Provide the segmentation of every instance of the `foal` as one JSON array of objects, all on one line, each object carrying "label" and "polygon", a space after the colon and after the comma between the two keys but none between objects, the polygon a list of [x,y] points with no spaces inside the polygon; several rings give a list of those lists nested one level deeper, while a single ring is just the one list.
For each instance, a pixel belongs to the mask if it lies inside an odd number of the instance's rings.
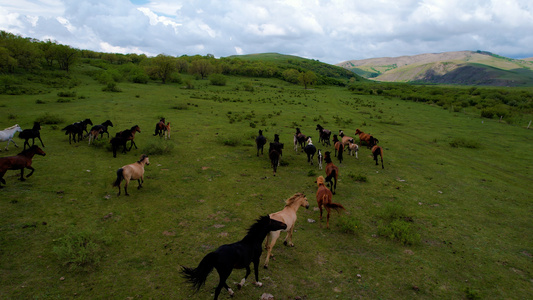
[{"label": "foal", "polygon": [[265,244],[265,249],[267,250],[266,259],[264,265],[264,269],[268,268],[269,259],[274,256],[271,253],[272,249],[274,246],[282,231],[288,232],[284,241],[284,245],[294,247],[292,240],[293,230],[294,232],[294,227],[297,217],[297,212],[300,206],[309,209],[309,204],[307,199],[303,193],[297,193],[293,195],[293,196],[286,200],[286,204],[283,210],[273,213],[269,215],[271,219],[279,221],[284,223],[288,226],[285,230],[271,231],[267,236]]},{"label": "foal", "polygon": [[140,160],[135,163],[123,166],[123,167],[117,170],[117,178],[113,185],[114,187],[118,187],[119,191],[117,196],[121,195],[121,190],[120,185],[122,180],[125,180],[124,190],[126,196],[129,196],[127,189],[130,180],[138,180],[139,185],[138,189],[142,188],[142,184],[144,181],[144,166],[150,164],[149,159],[147,155],[144,154],[140,156]]}]

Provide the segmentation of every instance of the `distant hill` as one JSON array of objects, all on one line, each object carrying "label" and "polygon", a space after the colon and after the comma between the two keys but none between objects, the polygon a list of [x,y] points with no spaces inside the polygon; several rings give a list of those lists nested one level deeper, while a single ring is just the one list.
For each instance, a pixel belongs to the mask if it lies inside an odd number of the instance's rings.
[{"label": "distant hill", "polygon": [[351,71],[341,67],[321,62],[317,60],[309,59],[296,56],[276,53],[258,53],[260,54],[236,55],[226,57],[232,59],[241,59],[247,61],[261,62],[273,65],[283,70],[290,69],[296,69],[299,71],[312,71],[316,74],[324,79],[331,78],[339,80],[344,80],[354,78],[359,81],[365,80],[363,77]]},{"label": "distant hill", "polygon": [[379,81],[394,82],[408,82],[436,84],[482,85],[495,86],[533,86],[533,58],[523,59],[511,59],[484,51],[459,51],[455,52],[434,53],[411,56],[377,58],[345,61],[336,65],[353,72],[363,77]]}]

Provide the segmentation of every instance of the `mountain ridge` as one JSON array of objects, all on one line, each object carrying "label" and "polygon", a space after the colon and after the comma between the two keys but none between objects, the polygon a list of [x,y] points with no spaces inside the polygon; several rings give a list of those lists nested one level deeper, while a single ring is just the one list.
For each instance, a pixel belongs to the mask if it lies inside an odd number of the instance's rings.
[{"label": "mountain ridge", "polygon": [[373,58],[368,59],[344,61],[336,65],[352,71],[360,76],[378,81],[393,82],[410,82],[432,84],[490,85],[503,86],[533,86],[533,58],[519,59],[513,59],[501,56],[485,51],[460,51],[437,53],[428,53],[409,56]]}]

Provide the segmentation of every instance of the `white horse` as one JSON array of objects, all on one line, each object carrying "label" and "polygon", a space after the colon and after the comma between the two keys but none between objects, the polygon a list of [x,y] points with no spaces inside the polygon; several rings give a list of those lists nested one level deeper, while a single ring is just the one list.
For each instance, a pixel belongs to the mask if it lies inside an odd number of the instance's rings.
[{"label": "white horse", "polygon": [[8,142],[5,148],[6,152],[8,149],[9,143],[12,142],[18,149],[18,146],[12,138],[16,132],[22,132],[22,131],[21,127],[17,124],[0,131],[0,140],[1,142],[8,141]]}]

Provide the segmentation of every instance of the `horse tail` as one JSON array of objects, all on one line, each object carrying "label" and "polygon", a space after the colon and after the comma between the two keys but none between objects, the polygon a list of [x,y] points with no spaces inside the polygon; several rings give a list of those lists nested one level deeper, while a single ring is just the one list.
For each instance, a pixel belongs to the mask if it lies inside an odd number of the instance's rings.
[{"label": "horse tail", "polygon": [[216,261],[218,257],[217,253],[211,252],[204,257],[196,268],[191,268],[183,266],[181,270],[182,276],[184,278],[198,290],[204,285],[208,275],[212,272]]},{"label": "horse tail", "polygon": [[338,156],[337,156],[339,160],[340,163],[342,163],[343,157],[344,145],[341,143],[339,147],[338,154]]},{"label": "horse tail", "polygon": [[121,168],[117,170],[116,175],[117,173],[117,178],[114,183],[113,186],[115,187],[119,186],[121,182],[124,178],[123,172],[123,168]]},{"label": "horse tail", "polygon": [[324,205],[328,208],[335,209],[338,213],[341,210],[345,210],[345,209],[341,204],[330,202],[332,203],[327,203]]}]

